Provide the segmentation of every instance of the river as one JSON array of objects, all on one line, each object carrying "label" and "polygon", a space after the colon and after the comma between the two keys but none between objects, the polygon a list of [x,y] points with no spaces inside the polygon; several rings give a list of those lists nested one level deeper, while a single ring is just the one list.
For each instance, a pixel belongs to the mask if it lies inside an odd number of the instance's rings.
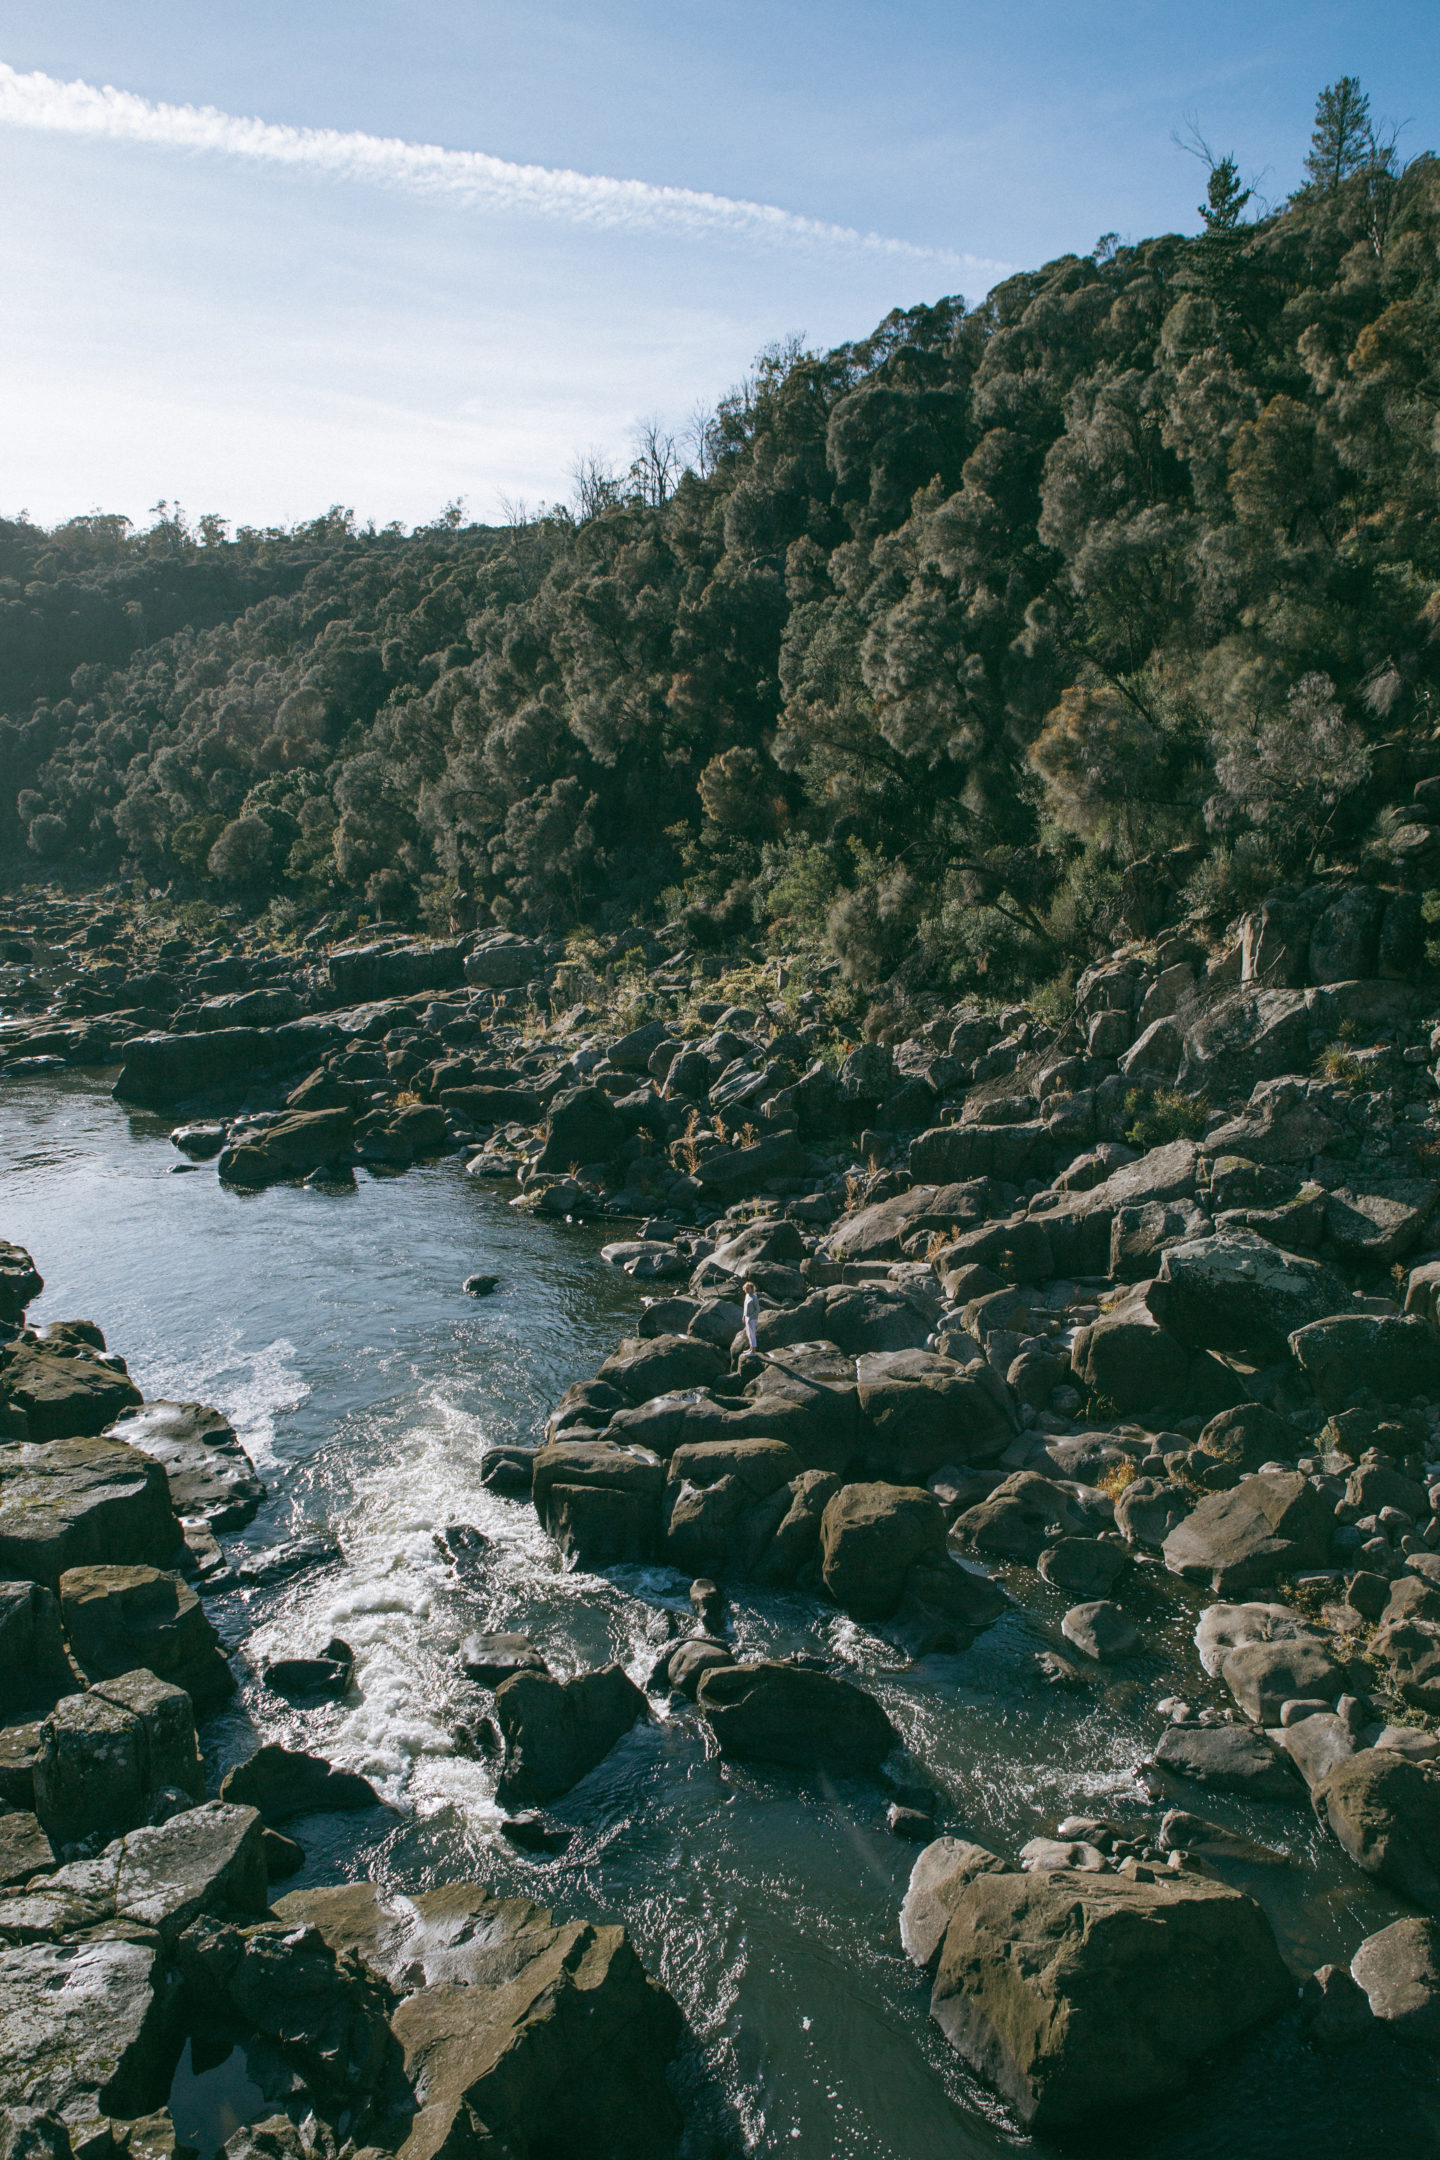
[{"label": "river", "polygon": [[[243,1542],[262,1547],[310,1530],[335,1537],[344,1561],[277,1586],[208,1601],[243,1681],[239,1695],[202,1733],[212,1778],[267,1738],[310,1748],[374,1781],[390,1810],[298,1824],[308,1864],[287,1888],[357,1876],[404,1891],[463,1874],[574,1916],[619,1918],[686,2013],[694,2039],[679,2069],[688,2160],[780,2152],[808,2160],[956,2160],[1059,2149],[1018,2136],[928,2023],[926,1988],[900,1953],[896,1917],[914,1852],[889,1836],[876,1787],[742,1769],[711,1758],[689,1708],[637,1729],[584,1784],[547,1811],[572,1836],[557,1857],[521,1854],[498,1836],[493,1764],[455,1751],[456,1725],[486,1706],[456,1666],[460,1634],[476,1627],[523,1629],[562,1674],[617,1658],[643,1685],[671,1613],[688,1615],[687,1582],[666,1568],[563,1574],[528,1505],[489,1495],[477,1475],[486,1443],[534,1436],[564,1386],[593,1372],[641,1307],[635,1286],[598,1260],[603,1232],[522,1216],[453,1158],[341,1192],[224,1190],[209,1167],[181,1172],[163,1120],[121,1110],[100,1076],[11,1080],[0,1096],[0,1233],[29,1247],[47,1281],[31,1320],[95,1319],[149,1398],[203,1399],[230,1415],[270,1490]],[[1126,1595],[1153,1648],[1127,1676],[1057,1693],[1036,1667],[1067,1600],[1025,1573],[1027,1609],[1003,1620],[966,1655],[907,1662],[895,1645],[803,1597],[768,1593],[736,1600],[734,1638],[744,1653],[827,1649],[875,1692],[944,1798],[944,1828],[1008,1851],[1071,1811],[1142,1813],[1130,1772],[1158,1731],[1148,1706],[1193,1674],[1170,1584]],[[1306,2043],[1292,2017],[1229,2057],[1186,2096],[1064,2146],[1126,2160],[1293,2160],[1440,2151],[1440,2100],[1429,2064],[1380,2038],[1326,2056]],[[1397,1916],[1321,1836],[1307,1808],[1215,1802],[1207,1812],[1290,1854],[1293,1865],[1244,1871],[1297,1962],[1347,1962],[1361,1936]],[[254,1670],[266,1655],[316,1651],[335,1633],[356,1650],[355,1689],[345,1702],[300,1712],[265,1690]],[[187,2133],[213,2148],[218,2089],[186,2079],[175,2105]],[[461,1522],[491,1541],[460,1581],[434,1535]],[[502,1278],[493,1299],[467,1299],[462,1278],[481,1268]],[[250,2090],[231,2066],[228,2106]]]}]

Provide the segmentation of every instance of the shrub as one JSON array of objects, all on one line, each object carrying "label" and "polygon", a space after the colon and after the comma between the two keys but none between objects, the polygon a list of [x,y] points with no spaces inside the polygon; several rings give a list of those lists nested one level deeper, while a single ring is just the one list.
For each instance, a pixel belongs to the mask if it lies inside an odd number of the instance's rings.
[{"label": "shrub", "polygon": [[1174,1088],[1160,1088],[1151,1097],[1138,1088],[1127,1093],[1124,1110],[1127,1119],[1126,1138],[1132,1145],[1147,1150],[1181,1139],[1197,1139],[1203,1135],[1212,1108],[1204,1094],[1189,1094]]}]

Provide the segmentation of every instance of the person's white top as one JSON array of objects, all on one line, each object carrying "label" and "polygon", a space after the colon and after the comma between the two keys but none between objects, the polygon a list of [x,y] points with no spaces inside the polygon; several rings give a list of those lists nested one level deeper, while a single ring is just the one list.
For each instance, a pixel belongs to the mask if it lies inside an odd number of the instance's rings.
[{"label": "person's white top", "polygon": [[743,1305],[743,1322],[750,1350],[754,1352],[757,1348],[757,1331],[760,1308],[758,1295],[753,1291],[745,1297]]}]

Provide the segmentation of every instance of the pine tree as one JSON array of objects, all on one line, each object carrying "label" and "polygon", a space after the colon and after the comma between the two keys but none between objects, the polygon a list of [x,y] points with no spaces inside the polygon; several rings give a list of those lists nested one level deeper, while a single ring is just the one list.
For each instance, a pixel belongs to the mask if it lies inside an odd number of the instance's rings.
[{"label": "pine tree", "polygon": [[1238,227],[1242,213],[1252,197],[1252,190],[1241,188],[1238,167],[1234,158],[1229,156],[1211,166],[1207,190],[1207,202],[1198,208],[1208,234],[1228,234]]},{"label": "pine tree", "polygon": [[1346,179],[1372,161],[1377,147],[1371,122],[1369,100],[1356,77],[1346,75],[1322,91],[1317,99],[1314,128],[1305,167],[1309,187],[1319,194],[1330,194]]}]

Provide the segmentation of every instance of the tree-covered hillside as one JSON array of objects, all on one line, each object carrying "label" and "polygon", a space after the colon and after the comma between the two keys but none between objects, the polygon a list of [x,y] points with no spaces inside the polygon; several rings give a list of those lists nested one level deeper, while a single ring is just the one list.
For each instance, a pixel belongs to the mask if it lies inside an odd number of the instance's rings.
[{"label": "tree-covered hillside", "polygon": [[1397,161],[1349,81],[1323,93],[1306,185],[1282,209],[1256,217],[1231,159],[1212,162],[1202,233],[1099,246],[1003,282],[973,309],[954,298],[891,315],[869,338],[826,354],[778,348],[719,406],[678,484],[662,441],[621,481],[589,468],[575,502],[497,531],[447,519],[414,533],[360,531],[340,512],[291,534],[191,532],[173,515],[135,536],[115,520],[0,525],[0,836],[20,875],[132,876],[183,892],[437,922],[472,906],[481,919],[565,928],[685,912],[693,939],[826,940],[856,987],[1006,988],[1052,977],[1186,903],[1223,916],[1278,882],[1386,842],[1383,805],[1434,733],[1440,605],[1440,160]]}]

